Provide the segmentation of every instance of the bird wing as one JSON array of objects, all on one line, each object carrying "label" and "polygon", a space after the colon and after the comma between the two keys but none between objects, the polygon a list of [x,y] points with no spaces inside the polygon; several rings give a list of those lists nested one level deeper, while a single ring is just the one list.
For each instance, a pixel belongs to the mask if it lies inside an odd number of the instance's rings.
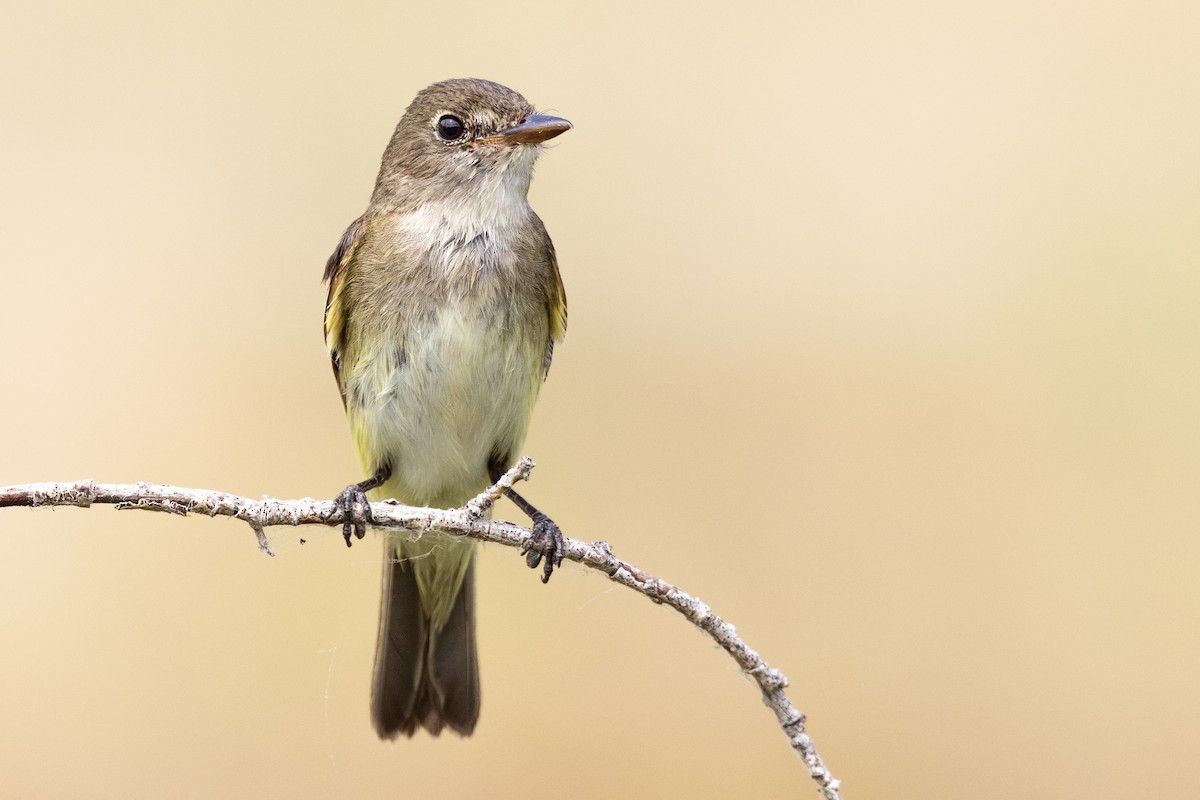
[{"label": "bird wing", "polygon": [[547,310],[549,321],[549,335],[546,347],[543,369],[543,381],[548,374],[552,359],[555,344],[564,340],[566,332],[568,315],[566,295],[560,272],[554,247],[540,219],[536,219],[544,241],[548,261],[546,273],[547,277]]},{"label": "bird wing", "polygon": [[343,299],[342,291],[345,285],[346,266],[353,258],[363,239],[364,217],[358,217],[344,232],[338,245],[327,261],[322,280],[328,282],[329,286],[324,318],[324,332],[327,348],[330,354],[333,371],[345,403],[345,388],[341,370],[341,360],[348,315],[348,309]]}]

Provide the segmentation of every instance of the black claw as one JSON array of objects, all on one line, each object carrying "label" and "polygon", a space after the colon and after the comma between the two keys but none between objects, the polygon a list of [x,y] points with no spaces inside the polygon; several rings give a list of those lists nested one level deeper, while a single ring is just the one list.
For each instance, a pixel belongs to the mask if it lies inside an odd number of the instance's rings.
[{"label": "black claw", "polygon": [[366,534],[366,523],[374,523],[369,502],[360,484],[351,484],[335,498],[335,502],[343,515],[343,536],[348,547],[352,544],[351,535],[361,540]]},{"label": "black claw", "polygon": [[540,579],[544,583],[548,582],[555,568],[561,564],[565,554],[564,537],[558,525],[542,513],[534,521],[531,538],[521,552],[526,555],[527,566],[532,569],[537,568],[544,558],[543,574]]},{"label": "black claw", "polygon": [[351,534],[360,539],[365,537],[367,523],[374,524],[371,508],[366,492],[384,485],[391,473],[391,465],[383,464],[372,477],[362,482],[349,485],[335,498],[334,502],[343,515],[343,535],[348,547],[352,545]]},{"label": "black claw", "polygon": [[[544,561],[542,582],[547,583],[555,567],[560,566],[565,555],[564,537],[558,525],[545,514],[537,509],[517,492],[510,488],[504,491],[519,509],[528,514],[533,523],[531,536],[520,552],[526,556],[527,567],[536,568]],[[492,470],[491,476],[494,481],[499,479],[501,472],[498,468]]]}]

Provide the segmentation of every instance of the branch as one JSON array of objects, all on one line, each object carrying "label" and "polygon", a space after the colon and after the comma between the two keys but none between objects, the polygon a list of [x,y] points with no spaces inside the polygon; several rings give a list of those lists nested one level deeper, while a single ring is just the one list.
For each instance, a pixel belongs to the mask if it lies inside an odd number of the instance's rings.
[{"label": "branch", "polygon": [[[89,479],[72,483],[39,483],[0,487],[0,507],[76,506],[85,508],[95,504],[114,504],[117,510],[140,509],[181,514],[194,513],[237,518],[250,525],[264,554],[273,555],[264,528],[281,525],[342,525],[343,514],[333,501],[306,498],[298,500],[253,499],[221,492],[145,483],[129,484],[99,484]],[[804,761],[825,800],[840,800],[840,782],[827,770],[805,730],[805,716],[793,706],[783,690],[789,682],[782,673],[771,667],[737,635],[734,626],[717,616],[702,601],[614,556],[608,543],[564,539],[565,558],[604,573],[615,582],[643,594],[655,603],[671,606],[718,643],[760,687],[764,703],[773,711],[789,743]],[[444,510],[404,506],[390,500],[370,504],[375,525],[422,534],[429,532],[466,537],[522,549],[531,542],[531,531],[515,524],[483,517],[496,500],[517,482],[528,479],[534,464],[529,458],[523,458],[497,482],[460,509]]]}]

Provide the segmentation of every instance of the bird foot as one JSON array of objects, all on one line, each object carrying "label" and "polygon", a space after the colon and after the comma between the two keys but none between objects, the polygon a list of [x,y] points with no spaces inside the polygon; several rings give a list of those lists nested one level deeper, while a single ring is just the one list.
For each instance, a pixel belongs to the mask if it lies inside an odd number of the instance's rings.
[{"label": "bird foot", "polygon": [[533,570],[545,559],[541,581],[547,583],[556,567],[561,565],[565,554],[564,537],[558,525],[543,513],[533,519],[532,536],[521,551],[526,557],[527,566]]},{"label": "bird foot", "polygon": [[333,500],[343,516],[343,535],[348,547],[352,545],[351,534],[360,539],[364,538],[366,531],[366,524],[374,522],[369,502],[362,485],[356,483],[348,486]]}]

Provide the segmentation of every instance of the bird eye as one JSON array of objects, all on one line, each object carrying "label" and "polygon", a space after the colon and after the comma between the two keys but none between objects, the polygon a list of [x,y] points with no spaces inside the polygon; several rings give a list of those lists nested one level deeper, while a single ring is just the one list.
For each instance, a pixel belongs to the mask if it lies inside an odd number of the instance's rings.
[{"label": "bird eye", "polygon": [[461,119],[452,115],[444,115],[436,122],[436,128],[439,138],[446,142],[451,142],[459,140],[465,134],[465,126]]}]

